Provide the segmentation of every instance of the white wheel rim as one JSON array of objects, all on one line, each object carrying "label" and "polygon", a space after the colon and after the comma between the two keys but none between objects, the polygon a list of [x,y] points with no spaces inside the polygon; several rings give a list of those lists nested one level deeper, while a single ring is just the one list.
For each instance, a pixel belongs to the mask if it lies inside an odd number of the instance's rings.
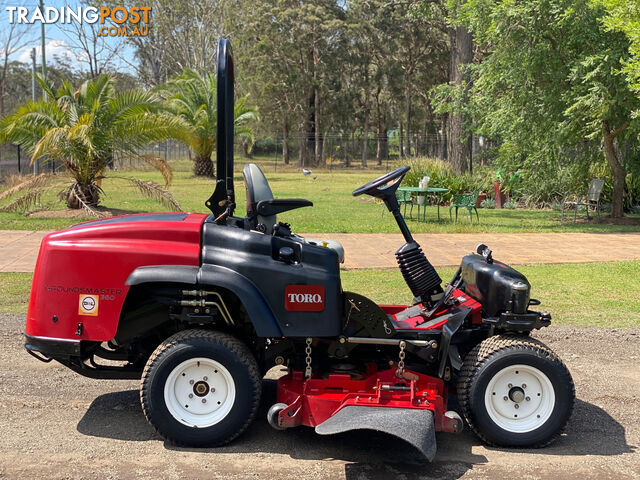
[{"label": "white wheel rim", "polygon": [[234,381],[228,370],[220,363],[209,358],[200,357],[187,360],[178,365],[168,376],[164,389],[164,398],[166,406],[171,415],[182,424],[192,427],[199,428],[209,427],[218,423],[226,417],[233,406],[236,394]]},{"label": "white wheel rim", "polygon": [[498,427],[512,433],[525,433],[535,430],[543,425],[551,417],[555,404],[555,394],[552,384],[546,375],[537,368],[520,364],[507,367],[495,374],[489,383],[485,392],[485,404],[488,415]]}]

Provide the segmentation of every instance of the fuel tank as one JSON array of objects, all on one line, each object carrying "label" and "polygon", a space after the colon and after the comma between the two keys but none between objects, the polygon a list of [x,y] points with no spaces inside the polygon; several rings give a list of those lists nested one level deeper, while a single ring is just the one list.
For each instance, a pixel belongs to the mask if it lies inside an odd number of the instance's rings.
[{"label": "fuel tank", "polygon": [[464,281],[466,292],[481,303],[486,316],[492,317],[504,312],[523,314],[527,312],[530,298],[530,284],[525,276],[511,267],[498,261],[489,262],[481,256],[476,254],[470,254],[463,257],[461,265],[461,274]]},{"label": "fuel tank", "polygon": [[81,223],[43,237],[33,278],[27,317],[25,333],[32,336],[79,340],[107,341],[113,338],[117,329],[120,312],[128,291],[125,281],[135,268],[148,265],[178,265],[199,266],[201,249],[200,241],[202,224],[207,215],[192,213],[155,213],[121,216]]}]

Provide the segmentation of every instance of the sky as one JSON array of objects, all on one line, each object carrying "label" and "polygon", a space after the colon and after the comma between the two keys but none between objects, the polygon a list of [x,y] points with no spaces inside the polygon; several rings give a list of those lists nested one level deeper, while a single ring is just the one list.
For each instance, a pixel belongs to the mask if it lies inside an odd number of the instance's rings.
[{"label": "sky", "polygon": [[[46,24],[45,29],[45,48],[47,64],[56,64],[55,57],[65,57],[69,63],[78,65],[80,59],[77,53],[73,52],[69,45],[71,42],[67,33],[57,24]],[[41,24],[37,22],[23,27],[27,29],[28,42],[24,47],[11,56],[11,60],[16,60],[27,63],[31,63],[30,54],[31,48],[36,47],[36,61],[39,67],[41,60]],[[4,9],[8,6],[26,6],[30,13],[39,5],[37,0],[18,1],[14,0],[8,0],[4,2],[0,1],[1,8],[0,15],[0,29],[9,27],[9,12]],[[75,9],[79,6],[80,2],[76,0],[44,0],[44,5],[58,8],[62,6],[69,6]],[[121,53],[125,60],[130,61],[133,57],[133,50],[127,46]],[[117,59],[114,66],[118,69],[126,70],[126,62]],[[105,41],[115,45],[119,40],[107,37]]]}]

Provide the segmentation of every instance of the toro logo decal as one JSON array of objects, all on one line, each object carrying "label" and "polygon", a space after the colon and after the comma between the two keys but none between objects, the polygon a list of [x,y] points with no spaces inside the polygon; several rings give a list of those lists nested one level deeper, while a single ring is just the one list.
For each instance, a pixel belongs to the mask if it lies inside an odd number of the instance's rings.
[{"label": "toro logo decal", "polygon": [[285,289],[285,309],[288,311],[300,311],[319,312],[324,310],[325,294],[324,287],[320,285],[288,285]]},{"label": "toro logo decal", "polygon": [[99,299],[99,295],[79,295],[78,315],[96,316],[98,315]]}]

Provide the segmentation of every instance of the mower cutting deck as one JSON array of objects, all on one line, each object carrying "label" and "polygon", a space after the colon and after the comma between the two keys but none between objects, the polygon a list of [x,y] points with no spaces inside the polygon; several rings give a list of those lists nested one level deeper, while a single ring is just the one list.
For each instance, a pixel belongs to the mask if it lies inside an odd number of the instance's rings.
[{"label": "mower cutting deck", "polygon": [[[395,218],[405,243],[394,254],[414,301],[409,305],[379,305],[360,294],[342,290],[339,266],[345,255],[340,244],[329,239],[306,239],[293,233],[291,225],[277,221],[277,214],[313,205],[305,199],[276,199],[259,167],[250,163],[243,168],[247,200],[246,217],[234,217],[233,152],[233,62],[228,40],[218,42],[218,85],[217,180],[213,194],[205,203],[212,214],[162,213],[124,216],[84,223],[44,237],[33,280],[25,334],[27,351],[42,361],[56,360],[80,374],[95,378],[141,378],[141,404],[148,421],[171,443],[190,446],[218,446],[234,440],[250,425],[259,406],[263,375],[276,364],[288,370],[277,384],[277,402],[269,409],[267,421],[277,430],[300,426],[314,427],[320,435],[359,429],[380,430],[407,441],[431,461],[436,453],[435,432],[460,433],[464,421],[485,443],[513,447],[542,447],[559,436],[568,422],[574,402],[574,384],[564,364],[548,347],[530,337],[530,331],[550,325],[551,315],[529,309],[540,302],[530,298],[530,282],[516,270],[493,259],[491,250],[483,244],[463,259],[455,275],[445,286],[402,218],[395,193],[410,167],[400,167],[355,190],[352,195],[368,195],[380,199]],[[460,413],[446,409],[450,394],[457,394]]]}]

